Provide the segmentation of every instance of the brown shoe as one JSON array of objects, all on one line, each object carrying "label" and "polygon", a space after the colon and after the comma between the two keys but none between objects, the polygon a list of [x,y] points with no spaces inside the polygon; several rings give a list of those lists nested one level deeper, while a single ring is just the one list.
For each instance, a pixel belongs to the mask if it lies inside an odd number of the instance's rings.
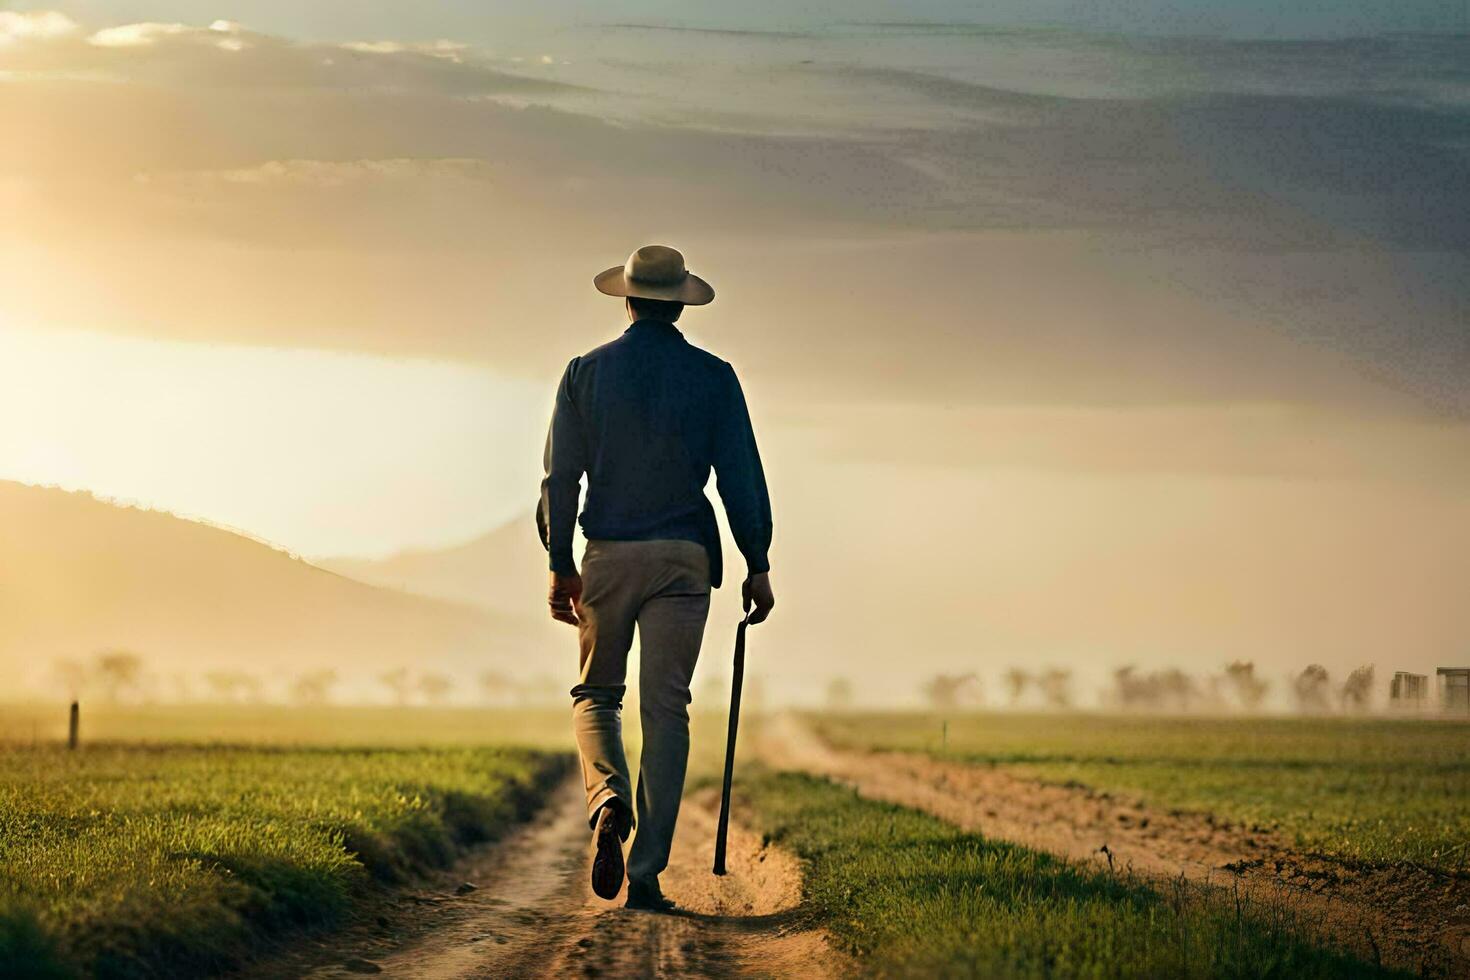
[{"label": "brown shoe", "polygon": [[616,801],[611,801],[599,808],[593,833],[594,854],[591,871],[591,882],[594,893],[605,900],[615,899],[622,888],[625,870],[621,828],[621,804]]}]

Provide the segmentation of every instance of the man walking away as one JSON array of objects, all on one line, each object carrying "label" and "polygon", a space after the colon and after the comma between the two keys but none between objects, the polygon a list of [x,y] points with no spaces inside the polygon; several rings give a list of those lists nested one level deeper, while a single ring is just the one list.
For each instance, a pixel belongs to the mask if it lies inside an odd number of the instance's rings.
[{"label": "man walking away", "polygon": [[[683,256],[675,249],[651,244],[593,279],[601,293],[623,298],[631,326],[617,339],[570,361],[558,386],[547,444],[537,526],[550,557],[549,607],[553,618],[579,627],[581,681],[572,689],[573,717],[593,834],[592,888],[602,899],[616,898],[624,877],[624,849],[636,808],[637,832],[627,859],[628,907],[669,912],[675,905],[662,895],[657,877],[666,868],[687,769],[690,685],[709,609],[710,589],[721,585],[722,559],[715,513],[703,490],[713,469],[732,533],[748,567],[743,589],[752,624],[764,621],[774,604],[767,555],[773,525],[766,485],[742,389],[730,364],[688,343],[675,325],[686,305],[707,305],[715,295],[707,282],[687,272]],[[635,799],[620,733],[627,658],[636,626],[640,640],[642,749]],[[572,543],[583,473],[589,482],[580,520],[587,543],[581,572],[574,562]]]}]

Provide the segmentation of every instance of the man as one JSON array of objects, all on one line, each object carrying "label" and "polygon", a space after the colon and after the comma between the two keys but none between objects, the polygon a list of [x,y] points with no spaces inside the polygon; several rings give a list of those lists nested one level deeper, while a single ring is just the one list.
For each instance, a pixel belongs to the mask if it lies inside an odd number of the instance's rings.
[{"label": "man", "polygon": [[[743,394],[731,365],[688,343],[675,325],[685,306],[708,304],[715,295],[708,283],[686,271],[683,255],[669,247],[653,245],[636,250],[624,264],[594,277],[599,292],[624,299],[630,325],[620,338],[570,361],[558,388],[546,448],[538,527],[551,559],[549,605],[552,618],[577,626],[580,640],[580,682],[572,689],[573,717],[593,834],[592,888],[602,899],[616,898],[624,879],[623,843],[632,830],[635,807],[638,828],[627,859],[628,907],[666,912],[675,907],[660,891],[658,876],[667,866],[687,765],[689,688],[709,608],[710,589],[721,585],[722,559],[715,513],[703,490],[713,469],[732,533],[748,567],[742,596],[752,625],[764,620],[774,605],[767,556],[773,526],[764,476]],[[635,803],[620,731],[627,657],[636,625],[640,641],[642,750]],[[584,472],[589,486],[580,519],[587,545],[580,574],[571,547]]]}]

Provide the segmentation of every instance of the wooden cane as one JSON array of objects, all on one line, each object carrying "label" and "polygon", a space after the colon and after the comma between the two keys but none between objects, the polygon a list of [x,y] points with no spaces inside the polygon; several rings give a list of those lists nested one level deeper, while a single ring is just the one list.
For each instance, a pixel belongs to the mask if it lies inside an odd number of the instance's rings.
[{"label": "wooden cane", "polygon": [[727,747],[723,778],[721,805],[718,821],[714,855],[713,873],[718,876],[726,875],[726,855],[733,772],[744,669],[746,634],[749,617],[748,607],[745,616],[738,625],[733,662],[731,689],[731,701],[728,724]]}]

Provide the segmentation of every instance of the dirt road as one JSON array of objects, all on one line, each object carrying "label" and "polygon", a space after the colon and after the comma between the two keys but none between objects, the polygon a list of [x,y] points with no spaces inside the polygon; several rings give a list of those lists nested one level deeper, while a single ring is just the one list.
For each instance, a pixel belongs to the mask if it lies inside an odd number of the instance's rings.
[{"label": "dirt road", "polygon": [[1361,956],[1434,976],[1470,976],[1470,881],[1419,868],[1361,869],[1299,851],[1287,838],[1263,828],[1236,825],[1207,816],[1147,807],[1126,797],[1075,787],[1046,784],[997,768],[939,761],[919,754],[846,752],[827,746],[795,717],[783,714],[760,728],[759,754],[771,765],[824,775],[849,784],[865,796],[926,811],[956,826],[1097,866],[1164,879],[1182,878],[1204,885],[1240,889],[1256,901],[1288,904],[1306,920]]},{"label": "dirt road", "polygon": [[[732,828],[729,876],[710,875],[716,798],[709,792],[687,799],[664,886],[687,910],[675,916],[631,912],[593,897],[588,886],[588,838],[579,785],[572,778],[553,793],[540,818],[504,841],[478,850],[451,870],[386,904],[377,920],[261,964],[244,976],[335,978],[373,974],[404,978],[669,977],[821,977],[842,975],[847,964],[800,915],[801,872],[796,859],[738,826]],[[905,753],[862,753],[833,750],[792,716],[780,716],[753,728],[756,752],[768,765],[820,774],[850,784],[865,796],[923,810],[957,826],[1121,873],[1237,890],[1254,901],[1285,905],[1315,930],[1362,956],[1430,976],[1470,976],[1470,881],[1419,869],[1361,869],[1300,851],[1279,834],[1202,815],[1152,808],[1128,797],[1027,779],[1002,768],[966,765]]]},{"label": "dirt road", "polygon": [[500,843],[482,849],[423,888],[405,895],[383,913],[376,927],[353,930],[259,967],[253,976],[303,976],[322,980],[371,974],[427,980],[462,978],[824,977],[836,962],[821,933],[803,927],[796,909],[800,899],[800,873],[795,859],[740,828],[732,828],[728,876],[716,879],[711,873],[715,798],[703,793],[686,801],[669,869],[662,880],[666,892],[684,906],[681,915],[660,915],[630,911],[592,896],[588,882],[588,835],[579,786],[574,778],[557,789],[538,820]]}]

